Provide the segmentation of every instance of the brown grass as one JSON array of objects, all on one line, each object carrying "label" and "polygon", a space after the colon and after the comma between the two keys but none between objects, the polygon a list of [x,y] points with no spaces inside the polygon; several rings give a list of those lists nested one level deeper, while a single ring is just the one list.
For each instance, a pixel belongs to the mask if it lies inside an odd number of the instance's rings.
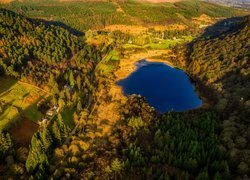
[{"label": "brown grass", "polygon": [[18,147],[25,146],[23,147],[28,147],[31,141],[33,134],[38,131],[39,125],[35,123],[32,121],[26,119],[22,119],[16,126],[12,128],[11,133],[11,135],[15,143]]},{"label": "brown grass", "polygon": [[205,14],[200,15],[202,16],[192,18],[192,22],[197,25],[205,24],[208,25],[213,24],[215,21],[210,17]]},{"label": "brown grass", "polygon": [[169,62],[161,59],[155,59],[150,57],[154,57],[168,54],[172,51],[168,50],[147,50],[149,51],[133,54],[128,58],[122,59],[120,60],[119,69],[115,72],[116,80],[117,81],[118,81],[125,78],[134,71],[136,70],[136,68],[135,63],[140,60],[143,59],[147,59],[147,61],[154,62],[162,62],[167,64],[171,66],[173,66],[174,65]]},{"label": "brown grass", "polygon": [[[113,31],[120,30],[121,32],[133,34],[139,34],[148,30],[148,27],[136,25],[108,25],[110,26],[106,26],[104,30],[109,31]],[[162,26],[164,25],[154,26],[153,27],[154,29],[158,31],[173,30],[184,30],[188,28],[186,25],[180,24],[171,24],[173,25]]]}]

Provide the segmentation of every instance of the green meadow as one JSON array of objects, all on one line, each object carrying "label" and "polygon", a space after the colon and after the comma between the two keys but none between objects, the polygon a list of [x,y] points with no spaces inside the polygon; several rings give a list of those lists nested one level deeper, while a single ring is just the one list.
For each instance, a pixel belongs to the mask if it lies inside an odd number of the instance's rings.
[{"label": "green meadow", "polygon": [[16,123],[18,119],[23,118],[36,122],[42,118],[42,113],[38,110],[37,105],[38,102],[43,99],[48,97],[48,96],[45,92],[33,87],[26,84],[24,84],[15,80],[11,78],[1,77],[0,80],[0,101],[2,105],[2,109],[0,112],[0,131],[10,128],[11,126],[12,125]]}]

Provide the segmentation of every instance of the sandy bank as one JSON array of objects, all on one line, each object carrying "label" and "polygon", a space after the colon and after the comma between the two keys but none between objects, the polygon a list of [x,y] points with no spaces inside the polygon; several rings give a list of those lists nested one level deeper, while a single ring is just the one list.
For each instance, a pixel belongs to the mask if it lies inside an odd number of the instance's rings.
[{"label": "sandy bank", "polygon": [[136,70],[136,65],[135,67],[136,62],[140,60],[145,59],[150,62],[161,62],[173,67],[175,66],[171,63],[165,60],[152,58],[153,57],[167,54],[171,52],[170,50],[149,50],[146,52],[144,52],[133,54],[128,58],[125,58],[120,60],[119,69],[114,73],[115,75],[115,81],[111,84],[110,91],[110,95],[111,95],[113,100],[119,100],[123,101],[127,99],[126,98],[124,95],[121,87],[116,85],[116,81],[117,82],[120,80],[127,78],[130,74]]}]

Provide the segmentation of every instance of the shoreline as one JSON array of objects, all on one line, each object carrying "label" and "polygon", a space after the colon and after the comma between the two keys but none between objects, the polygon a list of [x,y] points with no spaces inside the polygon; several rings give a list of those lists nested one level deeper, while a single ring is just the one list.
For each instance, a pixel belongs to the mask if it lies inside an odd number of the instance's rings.
[{"label": "shoreline", "polygon": [[148,61],[149,62],[156,62],[163,63],[171,67],[175,68],[175,67],[171,62],[164,60],[160,59],[150,58],[150,57],[158,55],[165,54],[171,52],[171,50],[149,50],[149,51],[141,53],[132,54],[129,58],[124,58],[120,60],[119,67],[114,73],[115,80],[111,83],[110,89],[110,93],[114,101],[126,101],[127,97],[124,93],[121,86],[118,86],[116,83],[121,80],[126,78],[132,73],[137,70],[136,63],[139,61],[144,59]]},{"label": "shoreline", "polygon": [[[114,81],[111,82],[110,87],[110,94],[112,97],[113,101],[119,101],[124,102],[127,100],[128,96],[125,95],[121,86],[118,86],[116,83],[121,80],[125,79],[132,73],[136,71],[138,67],[136,65],[137,62],[141,60],[145,60],[148,62],[156,62],[163,63],[173,68],[178,68],[175,66],[170,62],[165,60],[153,58],[149,58],[157,54],[158,55],[165,54],[171,52],[171,50],[152,50],[145,53],[139,53],[133,54],[128,58],[124,58],[120,60],[119,67],[114,73]],[[187,72],[183,71],[186,74],[193,85],[196,92],[200,100],[201,98],[202,102],[202,105],[197,109],[201,108],[205,108],[209,106],[209,104],[206,97],[202,95],[202,94],[199,89],[200,89],[198,84],[194,83],[192,78],[189,76]]]}]

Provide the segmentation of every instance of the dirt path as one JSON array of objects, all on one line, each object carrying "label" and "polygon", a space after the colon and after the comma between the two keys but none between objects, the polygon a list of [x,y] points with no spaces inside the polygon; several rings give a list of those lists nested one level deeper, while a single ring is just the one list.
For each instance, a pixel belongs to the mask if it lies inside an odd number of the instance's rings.
[{"label": "dirt path", "polygon": [[37,86],[27,83],[20,81],[18,81],[18,84],[20,84],[32,87],[39,90],[44,92],[50,95],[52,95],[52,93],[41,88],[40,88]]}]

